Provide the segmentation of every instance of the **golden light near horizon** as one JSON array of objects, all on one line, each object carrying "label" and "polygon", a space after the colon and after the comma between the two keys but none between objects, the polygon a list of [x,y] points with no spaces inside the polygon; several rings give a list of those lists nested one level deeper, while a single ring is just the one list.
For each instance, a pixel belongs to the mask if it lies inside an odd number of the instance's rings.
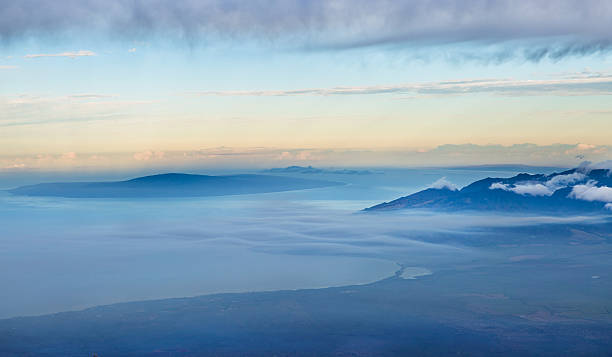
[{"label": "golden light near horizon", "polygon": [[[143,165],[132,157],[139,152],[188,152],[223,147],[239,151],[249,148],[264,148],[281,152],[294,150],[395,152],[432,151],[442,145],[514,146],[527,143],[539,146],[588,144],[599,148],[573,155],[559,153],[554,162],[573,165],[576,155],[592,160],[609,159],[612,81],[612,66],[603,25],[597,19],[587,24],[567,10],[515,4],[513,9],[499,5],[484,9],[468,3],[465,10],[475,14],[468,24],[456,23],[443,5],[429,4],[441,14],[425,24],[411,12],[428,11],[399,3],[382,9],[367,3],[353,4],[339,2],[335,8],[326,4],[312,13],[321,25],[315,28],[306,21],[294,26],[280,19],[269,22],[253,4],[235,9],[237,18],[249,13],[251,25],[230,24],[208,16],[211,4],[191,4],[163,21],[143,23],[133,15],[129,6],[118,0],[116,8],[126,10],[124,18],[92,3],[82,4],[87,22],[59,3],[75,27],[53,18],[47,19],[50,29],[42,28],[35,18],[21,18],[19,13],[7,13],[15,24],[12,30],[0,30],[0,36],[7,41],[0,59],[0,170],[56,168],[103,165],[97,158],[106,157],[105,166]],[[392,155],[383,161],[391,165],[425,165],[454,161],[448,153],[443,157],[402,160]],[[497,39],[472,29],[488,28],[489,23],[480,20],[498,11],[509,23],[499,22]],[[582,28],[575,36],[563,36],[549,19],[550,11],[574,28]],[[85,162],[32,160],[36,157],[58,157],[73,151]],[[220,159],[205,161],[188,158],[180,164],[223,165]],[[296,21],[305,15],[288,4],[283,13]],[[248,160],[242,164],[260,166],[275,163],[268,157]],[[519,161],[536,164],[539,155],[525,152]],[[166,4],[144,9],[155,20]],[[603,20],[611,10],[605,5],[592,15]],[[373,22],[353,22],[367,12]],[[509,19],[520,20],[525,27],[519,32]],[[402,13],[415,21],[409,25],[399,20]],[[543,28],[552,34],[547,42],[541,39]],[[337,21],[322,15],[322,11],[337,14]],[[453,39],[441,40],[438,35],[452,32]],[[319,156],[321,164],[339,164]],[[113,30],[117,25],[126,30],[118,36]],[[200,14],[198,21],[187,14]],[[369,161],[351,163],[369,165]]]}]

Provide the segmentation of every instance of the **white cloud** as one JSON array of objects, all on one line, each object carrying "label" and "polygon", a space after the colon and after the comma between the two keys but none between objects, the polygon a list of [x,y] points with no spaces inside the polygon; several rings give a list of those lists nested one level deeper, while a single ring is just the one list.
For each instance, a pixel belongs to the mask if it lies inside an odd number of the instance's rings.
[{"label": "white cloud", "polygon": [[495,189],[499,189],[507,191],[510,191],[510,186],[506,184],[504,184],[500,182],[496,182],[490,185],[489,189],[493,190]]},{"label": "white cloud", "polygon": [[128,51],[129,53],[133,53],[136,52],[136,48],[130,48]]},{"label": "white cloud", "polygon": [[2,166],[2,169],[21,169],[26,168],[26,165],[23,163],[12,163],[14,164],[5,165],[7,166]]},{"label": "white cloud", "polygon": [[597,146],[590,144],[588,144],[580,143],[576,145],[577,149],[584,150],[590,150],[595,148]]},{"label": "white cloud", "polygon": [[79,50],[81,51],[71,52],[66,52],[51,54],[28,54],[23,57],[32,59],[32,58],[55,57],[65,57],[72,58],[94,56],[97,54],[93,52],[88,50]]},{"label": "white cloud", "polygon": [[563,175],[557,175],[542,184],[537,182],[533,183],[531,182],[520,183],[513,185],[504,184],[500,182],[493,183],[488,189],[499,189],[516,193],[521,195],[544,196],[551,196],[555,191],[586,179],[585,175],[578,172],[569,174]]},{"label": "white cloud", "polygon": [[0,65],[0,70],[4,70],[17,69],[18,67],[19,66],[9,65]]},{"label": "white cloud", "polygon": [[511,190],[516,193],[521,195],[544,196],[548,196],[552,195],[553,191],[548,187],[542,184],[527,184],[523,185],[517,185],[513,188]]},{"label": "white cloud", "polygon": [[[575,145],[575,147],[571,148],[566,151],[566,154],[570,154],[582,156],[585,154],[590,153],[603,153],[602,149],[596,145],[590,144],[580,143]],[[593,112],[591,111],[591,113],[595,113]],[[566,112],[569,113],[571,112]]]},{"label": "white cloud", "polygon": [[439,189],[447,189],[453,191],[459,190],[458,189],[458,187],[454,184],[447,180],[446,177],[442,177],[430,185],[430,188]]},{"label": "white cloud", "polygon": [[140,161],[146,161],[154,159],[160,159],[164,158],[165,154],[163,151],[154,151],[149,150],[142,152],[138,152],[133,155],[133,159]]},{"label": "white cloud", "polygon": [[293,150],[291,151],[283,151],[277,156],[277,160],[290,161],[296,161],[303,162],[316,161],[320,159],[317,154],[310,150]]},{"label": "white cloud", "polygon": [[521,195],[542,196],[551,196],[554,192],[548,187],[540,183],[519,184],[512,186],[498,182],[493,184],[488,188],[492,190],[499,189],[516,193]]},{"label": "white cloud", "polygon": [[591,181],[587,183],[582,185],[577,185],[573,187],[572,191],[568,197],[581,200],[591,201],[612,202],[612,188],[605,186],[595,186],[597,182]]},{"label": "white cloud", "polygon": [[67,152],[63,154],[62,154],[61,158],[64,159],[68,160],[72,160],[76,159],[77,155],[75,152]]},{"label": "white cloud", "polygon": [[555,176],[546,182],[545,185],[553,190],[553,192],[556,190],[586,179],[586,177],[583,173],[575,172],[571,174],[561,175]]}]

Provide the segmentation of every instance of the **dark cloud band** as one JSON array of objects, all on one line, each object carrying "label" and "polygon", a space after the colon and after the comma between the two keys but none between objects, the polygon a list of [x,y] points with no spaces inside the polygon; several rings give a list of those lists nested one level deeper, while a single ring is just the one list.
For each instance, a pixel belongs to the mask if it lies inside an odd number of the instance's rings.
[{"label": "dark cloud band", "polygon": [[152,36],[167,36],[195,42],[219,39],[259,40],[304,48],[333,50],[380,45],[419,46],[446,43],[476,42],[486,44],[513,41],[552,39],[544,46],[539,46],[521,53],[524,58],[534,61],[544,58],[559,59],[566,56],[591,54],[608,50],[612,36],[612,2],[604,0],[554,0],[514,1],[469,0],[461,1],[441,0],[397,1],[339,0],[335,1],[313,0],[202,0],[66,0],[62,1],[40,0],[0,0],[0,37],[4,42],[20,38],[90,33],[117,36],[124,38],[146,38]]}]

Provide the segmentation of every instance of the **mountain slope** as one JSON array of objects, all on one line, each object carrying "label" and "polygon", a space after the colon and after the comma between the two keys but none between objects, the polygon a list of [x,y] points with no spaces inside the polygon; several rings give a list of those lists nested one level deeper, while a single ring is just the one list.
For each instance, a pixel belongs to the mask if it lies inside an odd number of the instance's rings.
[{"label": "mountain slope", "polygon": [[388,202],[366,208],[365,211],[385,211],[401,209],[416,209],[421,208],[451,211],[464,210],[491,211],[560,213],[593,212],[602,212],[612,208],[612,176],[610,170],[598,169],[589,171],[573,169],[549,175],[537,174],[520,174],[510,178],[488,178],[477,181],[458,190],[451,187],[431,188]]}]

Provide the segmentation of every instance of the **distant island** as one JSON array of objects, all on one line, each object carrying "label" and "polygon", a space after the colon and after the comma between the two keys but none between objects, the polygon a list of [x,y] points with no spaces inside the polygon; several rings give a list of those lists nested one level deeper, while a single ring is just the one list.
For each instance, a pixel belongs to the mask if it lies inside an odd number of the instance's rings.
[{"label": "distant island", "polygon": [[453,166],[445,167],[446,169],[461,170],[474,170],[481,171],[485,170],[496,171],[504,171],[508,170],[512,171],[516,170],[517,172],[520,171],[528,173],[539,172],[550,172],[558,170],[566,170],[570,167],[540,166],[520,164],[483,164],[479,165],[471,165]]},{"label": "distant island", "polygon": [[283,168],[273,168],[265,170],[262,172],[281,174],[291,173],[306,174],[329,174],[352,175],[365,175],[374,174],[375,172],[368,170],[346,169],[330,169],[316,168],[312,166],[290,166]]},{"label": "distant island", "polygon": [[509,178],[488,178],[480,180],[459,189],[443,179],[435,183],[431,187],[413,194],[367,208],[363,211],[371,212],[376,211],[389,211],[403,209],[431,209],[447,211],[499,211],[519,213],[524,212],[559,213],[612,212],[612,171],[605,169],[591,169],[578,168],[548,175],[523,173]]},{"label": "distant island", "polygon": [[175,197],[217,196],[276,192],[317,188],[340,185],[343,183],[328,181],[276,176],[248,174],[216,176],[175,173],[167,173],[136,178],[124,181],[102,182],[79,182],[45,183],[18,187],[7,191],[12,194],[30,196],[51,196],[71,198],[122,198]]}]

